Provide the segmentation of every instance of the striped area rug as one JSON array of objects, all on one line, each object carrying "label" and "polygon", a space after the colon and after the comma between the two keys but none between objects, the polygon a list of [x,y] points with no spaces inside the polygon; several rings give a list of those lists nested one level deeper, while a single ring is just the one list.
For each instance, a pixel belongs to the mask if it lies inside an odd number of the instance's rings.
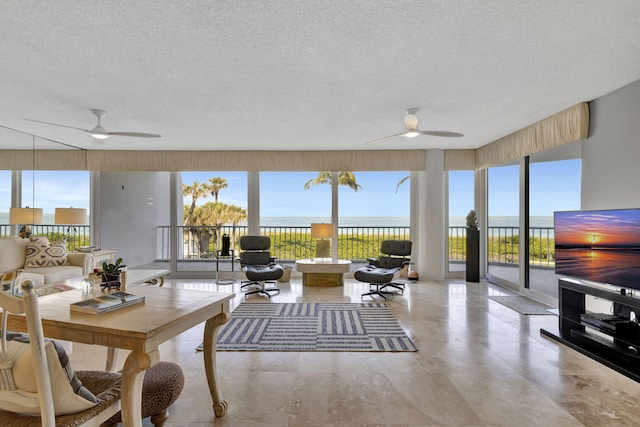
[{"label": "striped area rug", "polygon": [[216,350],[236,351],[240,350],[255,351],[377,351],[388,352],[417,351],[416,347],[400,326],[395,318],[385,304],[380,303],[242,303],[232,313],[230,321],[219,330]]}]

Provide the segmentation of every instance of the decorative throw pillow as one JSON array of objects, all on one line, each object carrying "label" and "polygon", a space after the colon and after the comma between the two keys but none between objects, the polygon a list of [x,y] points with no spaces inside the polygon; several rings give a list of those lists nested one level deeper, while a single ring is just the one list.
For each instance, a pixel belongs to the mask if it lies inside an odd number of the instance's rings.
[{"label": "decorative throw pillow", "polygon": [[[69,362],[68,355],[62,346],[54,341],[45,339],[45,349],[51,382],[55,415],[61,415],[79,412],[95,406],[99,401],[90,391],[83,386]],[[31,392],[37,392],[31,352],[28,335],[7,331],[7,351],[14,365],[12,371],[17,388]],[[0,409],[21,413],[40,414],[39,407],[23,406],[16,402],[0,399]]]},{"label": "decorative throw pillow", "polygon": [[11,293],[15,292],[15,285],[19,283],[18,279],[20,275],[21,270],[15,270],[3,273],[0,273],[0,286],[1,286],[0,290]]},{"label": "decorative throw pillow", "polygon": [[31,236],[27,245],[26,254],[25,267],[44,267],[69,265],[66,249],[66,246],[64,242],[56,242],[51,245],[46,237]]}]

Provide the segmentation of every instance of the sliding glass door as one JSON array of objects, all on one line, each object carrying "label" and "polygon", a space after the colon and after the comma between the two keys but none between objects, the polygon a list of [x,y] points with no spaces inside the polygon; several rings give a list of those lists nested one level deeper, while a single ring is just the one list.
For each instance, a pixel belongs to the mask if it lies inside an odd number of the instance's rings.
[{"label": "sliding glass door", "polygon": [[449,171],[448,176],[448,257],[449,277],[463,277],[466,270],[466,217],[471,210],[474,209],[474,171]]},{"label": "sliding glass door", "polygon": [[532,156],[529,168],[530,183],[529,198],[529,290],[556,300],[558,299],[557,277],[554,272],[555,263],[554,250],[553,211],[580,210],[580,180],[581,162],[579,158],[549,161],[540,156]]},{"label": "sliding glass door", "polygon": [[519,227],[520,213],[520,164],[511,164],[488,169],[488,204],[487,251],[487,276],[493,281],[510,287],[519,288],[519,240],[521,235]]}]

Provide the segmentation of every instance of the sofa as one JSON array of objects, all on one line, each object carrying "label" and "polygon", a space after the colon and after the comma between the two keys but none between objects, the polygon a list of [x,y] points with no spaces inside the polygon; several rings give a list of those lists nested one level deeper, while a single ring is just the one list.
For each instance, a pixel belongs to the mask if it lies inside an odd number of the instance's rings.
[{"label": "sofa", "polygon": [[[94,264],[93,256],[89,253],[68,253],[60,246],[56,247],[55,255],[58,259],[54,262],[29,262],[26,267],[27,257],[27,247],[29,246],[31,254],[40,249],[49,247],[48,239],[34,236],[25,239],[15,236],[10,237],[0,238],[0,275],[13,271],[21,270],[20,280],[29,279],[33,281],[36,288],[63,281],[70,278],[86,276],[92,271]],[[62,265],[50,265],[52,264],[64,264]]]}]

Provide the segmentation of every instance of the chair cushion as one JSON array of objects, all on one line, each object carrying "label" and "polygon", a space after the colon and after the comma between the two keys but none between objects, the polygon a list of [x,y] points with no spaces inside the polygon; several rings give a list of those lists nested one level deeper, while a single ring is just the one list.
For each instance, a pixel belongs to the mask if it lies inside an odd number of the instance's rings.
[{"label": "chair cushion", "polygon": [[267,265],[272,263],[272,259],[270,253],[271,252],[244,252],[240,254],[240,258],[243,265]]},{"label": "chair cushion", "polygon": [[282,266],[275,264],[271,265],[247,265],[243,266],[243,270],[248,280],[257,281],[265,281],[276,280],[280,278],[284,273]]},{"label": "chair cushion", "polygon": [[261,236],[247,235],[245,236],[241,236],[239,241],[241,249],[244,251],[251,251],[268,250],[270,247],[270,236]]},{"label": "chair cushion", "polygon": [[[184,375],[179,365],[169,362],[160,362],[151,367],[145,372],[142,389],[142,401],[141,408],[142,418],[144,418],[158,414],[165,410],[178,399],[184,386]],[[119,412],[104,424],[117,423],[121,422],[121,412]]]},{"label": "chair cushion", "polygon": [[412,242],[409,240],[386,240],[381,243],[381,253],[389,255],[403,256],[407,256],[411,254],[412,246]]},{"label": "chair cushion", "polygon": [[[67,353],[61,345],[51,340],[45,340],[45,349],[51,382],[55,415],[75,413],[92,407],[100,401],[88,390],[81,383],[70,364]],[[17,388],[33,393],[37,392],[32,356],[28,335],[14,332],[7,332],[7,351],[14,364],[12,371]],[[39,407],[23,406],[16,402],[0,399],[0,409],[21,413],[36,414],[40,413]]]},{"label": "chair cushion", "polygon": [[51,284],[52,283],[61,282],[69,278],[83,276],[83,271],[82,267],[67,265],[61,266],[42,267],[34,268],[24,268],[22,274],[22,281],[26,278],[25,274],[37,274],[41,276],[43,283]]},{"label": "chair cushion", "polygon": [[354,278],[359,281],[377,284],[382,284],[387,283],[393,280],[396,274],[399,274],[400,268],[393,268],[389,269],[370,266],[366,266],[361,268],[360,268],[354,272]]},{"label": "chair cushion", "polygon": [[406,258],[400,257],[380,256],[376,265],[379,267],[388,269],[391,268],[402,267],[404,263],[408,264],[410,259]]},{"label": "chair cushion", "polygon": [[51,245],[46,237],[30,236],[26,249],[26,258],[24,266],[27,267],[40,267],[61,266],[69,264],[67,255],[65,242],[57,242]]}]

